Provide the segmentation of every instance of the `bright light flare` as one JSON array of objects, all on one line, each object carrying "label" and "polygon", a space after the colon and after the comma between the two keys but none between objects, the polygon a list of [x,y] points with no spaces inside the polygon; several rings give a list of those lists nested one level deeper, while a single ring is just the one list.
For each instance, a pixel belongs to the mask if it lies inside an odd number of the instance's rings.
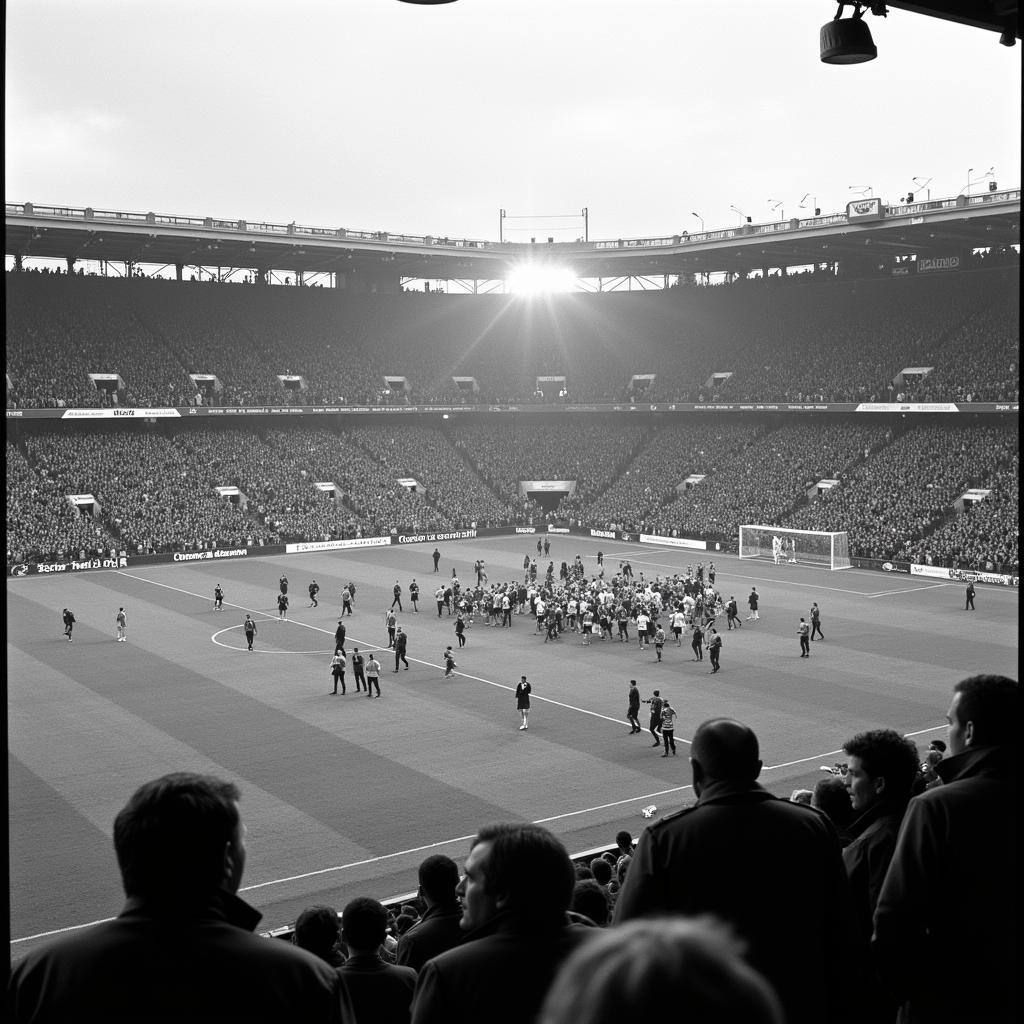
[{"label": "bright light flare", "polygon": [[540,263],[527,263],[514,268],[507,277],[507,288],[510,293],[525,296],[537,296],[572,291],[576,284],[576,275],[569,267]]}]

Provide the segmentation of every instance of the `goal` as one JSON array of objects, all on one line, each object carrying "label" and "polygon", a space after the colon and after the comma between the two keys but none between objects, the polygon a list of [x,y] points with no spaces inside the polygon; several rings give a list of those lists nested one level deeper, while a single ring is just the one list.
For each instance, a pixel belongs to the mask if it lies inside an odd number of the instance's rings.
[{"label": "goal", "polygon": [[777,537],[783,543],[778,561],[790,563],[795,559],[799,563],[825,566],[834,571],[851,567],[847,532],[829,532],[789,529],[774,526],[754,525],[741,525],[739,529],[739,558],[761,558],[774,560],[773,539]]}]

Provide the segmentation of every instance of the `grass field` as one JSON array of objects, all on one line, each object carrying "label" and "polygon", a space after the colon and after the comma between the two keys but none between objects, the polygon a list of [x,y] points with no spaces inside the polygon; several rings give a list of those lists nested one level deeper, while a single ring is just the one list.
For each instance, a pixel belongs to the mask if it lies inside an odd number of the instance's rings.
[{"label": "grass field", "polygon": [[[443,852],[462,862],[470,836],[485,822],[513,819],[544,822],[573,852],[612,842],[618,829],[643,830],[642,806],[656,804],[659,816],[692,800],[686,742],[702,719],[727,714],[752,725],[761,742],[764,784],[779,795],[815,781],[853,732],[872,727],[892,726],[922,743],[942,735],[952,683],[977,671],[1017,674],[1018,594],[1005,588],[979,587],[976,613],[963,612],[963,586],[882,573],[716,558],[719,590],[737,597],[743,617],[751,585],[762,595],[760,622],[725,633],[721,674],[670,643],[662,664],[649,652],[611,641],[582,648],[573,633],[547,645],[524,614],[509,631],[473,625],[453,679],[443,679],[440,651],[455,640],[451,619],[436,617],[430,544],[9,580],[7,593],[12,952],[15,960],[55,933],[114,916],[123,900],[111,840],[112,819],[139,783],[173,770],[211,772],[239,782],[248,834],[248,860],[242,895],[265,913],[261,928],[285,925],[313,901],[340,906],[355,894],[383,898],[414,890],[416,865],[431,852]],[[349,649],[385,647],[384,615],[396,577],[406,591],[414,575],[421,584],[421,614],[402,613],[412,670],[392,674],[393,656],[384,652],[381,701],[354,695],[330,696],[329,665],[343,584],[357,584],[356,614],[347,620]],[[648,576],[676,571],[697,560],[694,552],[556,536],[551,553],[556,565],[580,552],[589,573],[602,546],[608,568],[626,557]],[[661,759],[646,733],[630,737],[625,721],[626,690],[635,677],[645,697],[657,686],[679,709],[680,757]],[[466,583],[476,559],[485,558],[491,581],[519,578],[533,539],[509,537],[442,544],[441,579],[455,568]],[[795,627],[814,599],[821,605],[824,636],[801,661]],[[512,690],[522,673],[534,684],[530,729],[521,733]],[[278,622],[275,603],[281,572],[290,579],[290,620]],[[248,654],[240,626],[247,610],[260,622],[256,652]],[[128,613],[128,644],[115,643],[114,615],[122,604]],[[78,617],[73,644],[63,638],[60,612],[67,605]],[[319,609],[309,608],[305,587],[314,576],[321,585]],[[225,589],[225,610],[215,614],[211,595],[218,581]]]}]

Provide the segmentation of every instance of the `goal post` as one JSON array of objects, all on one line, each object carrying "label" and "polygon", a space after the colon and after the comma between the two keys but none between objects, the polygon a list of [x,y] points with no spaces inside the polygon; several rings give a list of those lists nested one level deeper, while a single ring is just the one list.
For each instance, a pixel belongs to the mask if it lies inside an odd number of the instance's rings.
[{"label": "goal post", "polygon": [[755,525],[740,525],[739,530],[739,558],[766,558],[781,563],[799,563],[825,566],[832,571],[851,567],[848,536],[845,531],[831,532],[789,529],[775,526]]}]

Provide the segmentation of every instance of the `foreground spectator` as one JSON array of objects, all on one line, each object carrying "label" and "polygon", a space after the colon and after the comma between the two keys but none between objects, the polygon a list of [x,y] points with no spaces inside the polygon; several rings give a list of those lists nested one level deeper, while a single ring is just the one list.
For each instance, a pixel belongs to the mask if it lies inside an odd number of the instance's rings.
[{"label": "foreground spectator", "polygon": [[462,941],[463,935],[460,925],[462,911],[456,890],[459,884],[459,871],[455,861],[442,854],[437,854],[426,858],[418,868],[419,889],[418,893],[426,908],[420,920],[400,937],[397,952],[397,963],[419,971],[428,960],[454,947]]},{"label": "foreground spectator", "polygon": [[[845,780],[848,785],[854,818],[849,827],[850,842],[843,849],[843,859],[851,885],[858,928],[858,940],[862,942],[866,951],[871,935],[873,914],[880,890],[894,850],[897,836],[919,769],[917,748],[914,743],[890,728],[859,732],[842,746],[848,757],[848,769]],[[875,985],[867,985],[863,994],[865,1008],[870,1008],[870,1019],[881,1024],[895,1020],[896,1006],[877,991]]]},{"label": "foreground spectator", "polygon": [[465,943],[429,961],[420,975],[413,1006],[413,1024],[529,1024],[534,1021],[557,969],[575,948],[597,931],[591,928],[566,923],[575,880],[572,862],[560,841],[545,828],[531,824],[500,824],[482,828],[473,841],[459,888],[464,907],[461,926],[466,933]]},{"label": "foreground spectator", "polygon": [[141,786],[114,820],[114,844],[128,902],[119,916],[28,955],[14,968],[9,986],[6,1019],[16,1022],[61,1021],[149,1022],[234,1021],[278,1023],[284,1020],[336,1022],[356,1020],[339,973],[314,955],[285,943],[250,934],[261,916],[236,896],[246,860],[245,833],[238,809],[239,792],[236,785],[208,776],[176,772]]},{"label": "foreground spectator", "polygon": [[342,912],[342,939],[348,950],[348,957],[340,969],[351,997],[358,1021],[379,1024],[408,1024],[412,997],[416,984],[416,971],[409,967],[394,965],[383,960],[379,952],[386,939],[388,912],[381,903],[368,897],[358,897],[347,903]]},{"label": "foreground spectator", "polygon": [[621,1024],[628,1021],[655,1021],[666,1019],[665,1009],[671,1008],[669,1019],[695,1024],[783,1024],[784,1016],[771,986],[741,958],[742,947],[718,921],[707,917],[692,919],[658,919],[634,922],[602,933],[567,960],[551,988],[540,1017],[540,1024]]},{"label": "foreground spectator", "polygon": [[749,949],[749,963],[774,985],[790,1024],[827,1024],[848,1019],[850,978],[859,977],[858,949],[851,935],[853,919],[850,892],[835,830],[818,811],[771,795],[756,782],[762,768],[756,736],[746,725],[721,717],[701,724],[690,747],[696,805],[658,821],[643,833],[615,907],[614,921],[616,925],[636,918],[668,914],[714,914],[727,922]]},{"label": "foreground spectator", "polygon": [[1019,932],[1017,836],[1017,769],[1015,744],[1020,740],[1020,684],[1003,676],[977,675],[957,683],[948,713],[948,756],[935,767],[944,784],[915,797],[909,804],[875,910],[873,948],[882,979],[902,1004],[901,1022],[938,1024],[993,1024],[1018,1020],[1020,981],[1017,953]]}]

